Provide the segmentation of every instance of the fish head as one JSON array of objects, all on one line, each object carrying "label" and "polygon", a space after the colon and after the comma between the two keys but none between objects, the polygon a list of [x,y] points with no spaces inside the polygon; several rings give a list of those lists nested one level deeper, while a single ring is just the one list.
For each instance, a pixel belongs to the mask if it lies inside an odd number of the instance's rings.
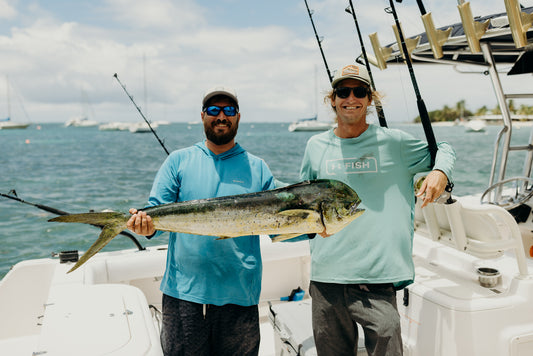
[{"label": "fish head", "polygon": [[326,233],[330,235],[338,232],[347,226],[364,212],[364,209],[358,209],[361,200],[356,192],[346,184],[339,181],[331,181],[331,188],[329,198],[321,203],[321,210],[323,222],[326,229]]}]

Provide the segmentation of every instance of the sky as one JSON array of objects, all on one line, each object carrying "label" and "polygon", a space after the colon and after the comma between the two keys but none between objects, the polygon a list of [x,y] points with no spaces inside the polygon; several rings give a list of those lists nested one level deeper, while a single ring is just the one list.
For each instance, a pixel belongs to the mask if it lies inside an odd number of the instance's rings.
[{"label": "sky", "polygon": [[[199,122],[203,92],[215,85],[231,86],[238,92],[242,122],[289,122],[318,113],[319,120],[329,121],[333,115],[322,99],[330,85],[304,0],[278,0],[260,1],[238,0],[0,0],[0,75],[8,78],[12,120],[37,123],[64,122],[85,112],[100,122],[121,121],[130,123],[143,120],[114,76],[115,72],[150,121]],[[489,78],[481,74],[458,74],[449,66],[440,67],[424,65],[414,69],[422,97],[429,111],[465,100],[467,109],[474,110],[484,105],[494,108],[496,101]],[[352,16],[343,10],[350,4],[347,0],[307,0],[331,71],[353,62],[361,52]],[[416,100],[407,68],[403,66],[389,66],[387,70],[371,69],[377,89],[384,95],[383,103],[386,119],[392,122],[412,121],[417,115]],[[377,32],[382,45],[394,42],[393,17],[383,11],[389,4],[388,0],[353,0],[366,51],[373,54],[368,34]],[[432,13],[436,28],[460,21],[456,0],[424,0],[426,10]],[[395,4],[405,35],[410,36],[424,32],[416,0],[405,0]],[[473,16],[505,12],[504,0],[470,0]],[[509,82],[502,80],[504,87],[533,91],[531,74]],[[6,86],[0,78],[0,117],[7,116]],[[533,6],[533,0],[521,0],[523,6]]]}]

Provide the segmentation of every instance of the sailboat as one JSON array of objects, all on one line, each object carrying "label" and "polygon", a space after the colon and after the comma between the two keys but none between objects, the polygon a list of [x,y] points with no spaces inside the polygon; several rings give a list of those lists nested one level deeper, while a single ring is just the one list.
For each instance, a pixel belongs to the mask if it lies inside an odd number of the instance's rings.
[{"label": "sailboat", "polygon": [[23,129],[27,128],[30,124],[31,123],[27,123],[15,122],[11,120],[11,112],[10,91],[10,87],[8,79],[6,75],[6,95],[7,109],[8,113],[7,117],[3,118],[0,119],[0,129]]},{"label": "sailboat", "polygon": [[317,117],[317,102],[317,91],[318,93],[317,84],[317,70],[315,65],[315,82],[314,99],[315,115],[311,117],[307,118],[303,118],[296,121],[290,124],[287,130],[291,132],[296,131],[323,131],[328,130],[335,125],[331,122],[319,121]]},{"label": "sailboat", "polygon": [[91,127],[98,126],[99,122],[90,118],[95,115],[90,105],[86,92],[82,90],[81,95],[81,114],[66,121],[65,124],[66,127],[72,126],[73,127]]}]

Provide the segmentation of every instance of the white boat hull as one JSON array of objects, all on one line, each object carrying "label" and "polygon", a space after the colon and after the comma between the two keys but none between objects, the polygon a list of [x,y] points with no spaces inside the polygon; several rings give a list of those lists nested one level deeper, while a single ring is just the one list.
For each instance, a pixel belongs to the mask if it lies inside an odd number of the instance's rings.
[{"label": "white boat hull", "polygon": [[[160,281],[164,271],[166,258],[166,246],[150,247],[144,251],[130,250],[99,253],[78,270],[67,275],[72,263],[61,264],[57,258],[24,261],[14,266],[0,283],[0,355],[98,355],[162,355],[159,339],[159,327],[161,303]],[[268,302],[279,302],[280,298],[289,295],[292,290],[300,286],[306,289],[309,283],[309,248],[307,242],[289,243],[271,243],[268,237],[261,237],[264,270],[260,309],[262,338],[261,355],[274,355],[274,335],[268,320]]]},{"label": "white boat hull", "polygon": [[301,121],[295,122],[289,125],[288,130],[289,131],[291,132],[296,131],[325,131],[331,129],[335,125],[327,122],[323,122],[315,120],[309,120],[307,121]]},{"label": "white boat hull", "polygon": [[0,122],[0,130],[13,129],[23,129],[27,128],[30,124],[28,123],[24,123],[6,122]]}]

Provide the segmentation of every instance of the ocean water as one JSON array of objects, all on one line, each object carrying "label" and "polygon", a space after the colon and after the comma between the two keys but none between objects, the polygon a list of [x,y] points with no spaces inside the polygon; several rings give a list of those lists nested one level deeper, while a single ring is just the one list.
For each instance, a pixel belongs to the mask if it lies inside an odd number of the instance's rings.
[{"label": "ocean water", "polygon": [[[108,209],[126,211],[131,207],[141,207],[145,205],[156,172],[167,155],[151,133],[133,134],[128,131],[100,131],[95,127],[85,128],[65,127],[61,124],[35,124],[24,130],[0,130],[1,153],[0,158],[0,193],[6,194],[14,189],[20,198],[28,202],[48,206],[71,213]],[[64,250],[86,250],[97,238],[100,229],[85,225],[50,223],[46,221],[55,216],[38,208],[0,196],[0,278],[4,277],[11,266],[25,259],[43,258]],[[300,164],[307,139],[316,132],[288,132],[288,123],[241,123],[236,140],[248,151],[264,159],[277,179],[289,183],[297,182]],[[489,126],[485,133],[467,133],[462,126],[448,127],[433,127],[437,141],[446,141],[453,145],[457,154],[454,195],[481,193],[488,185],[494,143],[500,126]],[[157,131],[169,151],[192,145],[204,138],[202,125],[189,125],[185,123],[175,123],[168,126],[160,126]],[[506,176],[520,175],[524,157],[523,152],[513,152]],[[106,251],[135,247],[129,239],[121,235],[105,246]],[[392,123],[391,127],[405,130],[420,138],[425,137],[421,125]],[[513,144],[527,144],[530,128],[514,129]],[[141,244],[148,246],[166,243],[166,236],[152,241],[139,237]]]}]

